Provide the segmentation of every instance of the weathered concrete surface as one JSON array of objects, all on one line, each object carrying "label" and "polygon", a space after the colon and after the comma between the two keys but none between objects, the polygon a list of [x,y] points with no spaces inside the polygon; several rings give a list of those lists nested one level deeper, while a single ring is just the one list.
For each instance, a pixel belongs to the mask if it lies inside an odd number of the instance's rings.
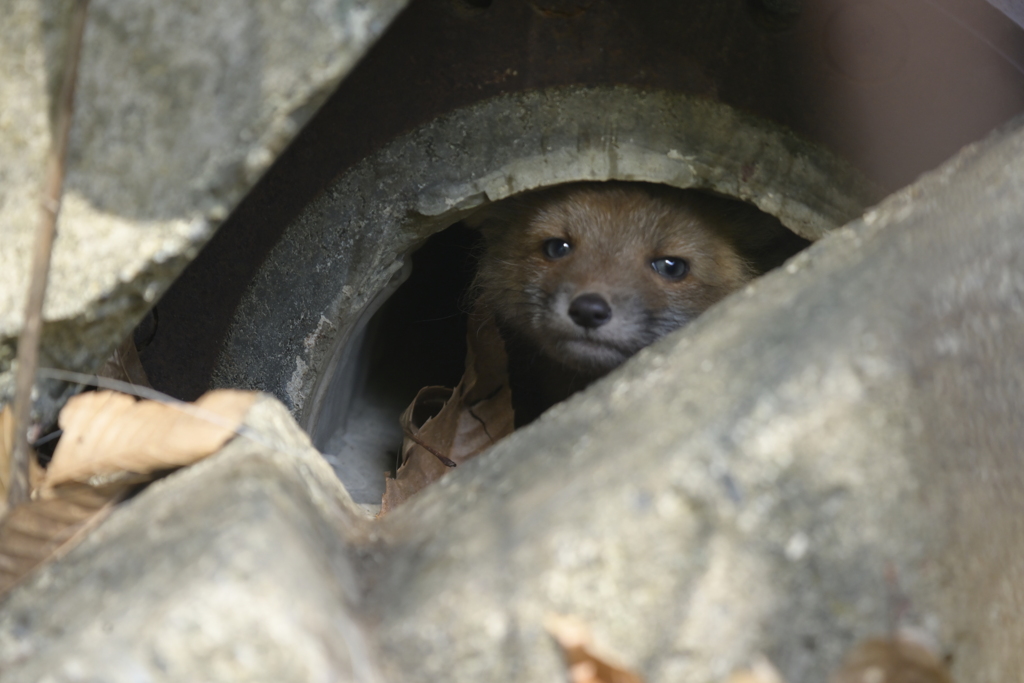
[{"label": "weathered concrete surface", "polygon": [[366,656],[361,634],[346,614],[349,605],[357,603],[362,587],[350,559],[356,511],[330,469],[280,404],[268,398],[259,400],[245,418],[263,444],[239,437],[214,457],[157,484],[123,506],[63,563],[47,568],[33,581],[35,588],[17,593],[0,609],[0,681],[319,681],[354,680]]},{"label": "weathered concrete surface", "polygon": [[671,93],[620,88],[564,88],[498,97],[439,118],[388,145],[343,175],[286,230],[239,307],[213,380],[216,385],[254,387],[273,393],[289,405],[320,444],[317,422],[337,393],[328,381],[363,312],[399,269],[408,251],[432,233],[463,218],[471,209],[528,189],[567,181],[616,179],[658,182],[681,187],[703,187],[752,201],[810,240],[858,215],[873,197],[870,185],[839,158],[770,123],[709,100]]},{"label": "weathered concrete surface", "polygon": [[[174,3],[95,0],[90,3],[69,152],[66,190],[45,310],[43,363],[71,369],[93,370],[161,294],[238,201],[402,7],[406,0],[285,0]],[[62,27],[67,1],[9,0],[0,29],[0,236],[0,402],[9,396],[11,364],[22,319],[33,232],[38,223],[38,200],[49,139],[47,83],[53,89],[60,64]]]},{"label": "weathered concrete surface", "polygon": [[905,621],[930,631],[951,654],[956,681],[1006,683],[1024,671],[1024,515],[1024,423],[1019,406],[1024,405],[1024,246],[1024,120],[1013,129],[976,146],[662,342],[638,355],[620,370],[451,475],[381,523],[365,522],[273,403],[246,420],[269,434],[289,433],[276,452],[239,440],[214,459],[145,492],[111,518],[87,543],[19,589],[0,608],[0,668],[6,680],[155,680],[562,681],[565,669],[540,622],[548,611],[575,614],[590,623],[600,644],[652,683],[716,683],[763,651],[792,683],[821,682],[850,644],[887,628],[886,572],[892,568],[910,604]]}]

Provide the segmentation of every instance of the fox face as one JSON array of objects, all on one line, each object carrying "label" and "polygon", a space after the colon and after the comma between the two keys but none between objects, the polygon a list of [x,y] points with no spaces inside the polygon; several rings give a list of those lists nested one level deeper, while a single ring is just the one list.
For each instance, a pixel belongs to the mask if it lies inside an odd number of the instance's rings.
[{"label": "fox face", "polygon": [[536,350],[566,368],[592,377],[603,375],[652,342],[687,323],[758,274],[736,246],[752,221],[772,219],[746,205],[696,192],[638,183],[572,183],[516,197],[491,206],[469,221],[484,233],[485,249],[479,261],[474,287],[477,304],[493,314],[500,328],[531,344]]}]

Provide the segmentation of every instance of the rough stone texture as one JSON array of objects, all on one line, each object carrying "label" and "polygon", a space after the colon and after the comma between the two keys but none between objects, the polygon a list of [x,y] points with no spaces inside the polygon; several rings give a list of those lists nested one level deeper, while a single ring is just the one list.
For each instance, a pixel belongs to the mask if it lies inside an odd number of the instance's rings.
[{"label": "rough stone texture", "polygon": [[290,434],[273,455],[266,447],[236,440],[219,456],[153,488],[116,513],[87,543],[16,591],[0,608],[0,667],[6,680],[152,680],[563,681],[565,670],[540,621],[548,611],[575,614],[591,624],[599,644],[653,683],[716,683],[763,651],[792,683],[820,682],[853,642],[887,629],[886,571],[891,567],[910,602],[905,622],[929,630],[952,655],[955,679],[975,683],[1006,683],[1023,671],[1024,467],[1022,460],[1024,385],[1024,217],[1024,120],[974,147],[684,328],[641,354],[618,371],[446,478],[380,524],[363,520],[277,406],[262,404],[273,417],[246,418],[265,433]]},{"label": "rough stone texture", "polygon": [[432,233],[459,220],[475,207],[528,189],[567,181],[616,179],[659,182],[681,187],[703,187],[751,201],[811,240],[859,214],[873,197],[869,184],[837,157],[766,121],[739,113],[726,105],[681,94],[620,88],[558,89],[499,97],[446,115],[398,139],[342,176],[291,225],[266,261],[237,311],[214,378],[215,385],[255,387],[275,394],[289,405],[309,431],[317,435],[317,420],[339,393],[321,378],[332,376],[348,339],[380,300],[390,278],[399,273],[406,254]]},{"label": "rough stone texture", "polygon": [[62,563],[46,568],[33,582],[35,588],[14,594],[0,612],[0,678],[5,681],[320,681],[351,680],[367,655],[360,634],[345,612],[362,591],[347,546],[358,514],[332,472],[279,403],[265,397],[251,409],[246,419],[262,444],[239,437],[212,458],[156,484],[123,506]]},{"label": "rough stone texture", "polygon": [[[184,267],[227,214],[402,7],[406,0],[279,0],[174,3],[95,0],[90,3],[69,152],[65,196],[45,310],[43,363],[89,371],[99,364]],[[66,1],[10,0],[0,30],[0,212],[0,402],[9,397],[12,361],[21,324],[34,230],[39,222],[38,199],[49,138],[47,91],[54,89],[61,60]]]}]

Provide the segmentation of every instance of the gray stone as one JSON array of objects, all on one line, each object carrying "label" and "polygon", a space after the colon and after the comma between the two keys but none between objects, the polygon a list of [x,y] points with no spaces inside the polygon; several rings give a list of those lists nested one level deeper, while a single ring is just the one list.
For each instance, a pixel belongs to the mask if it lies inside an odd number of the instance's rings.
[{"label": "gray stone", "polygon": [[[406,0],[230,1],[217,3],[96,0],[90,2],[68,158],[68,174],[45,311],[42,363],[77,370],[94,370],[174,279],[240,199],[403,6]],[[12,362],[21,325],[44,161],[49,142],[47,85],[53,90],[60,65],[67,1],[11,0],[0,25],[0,102],[0,242],[0,402],[10,397]]]},{"label": "gray stone", "polygon": [[332,472],[278,402],[263,398],[246,416],[254,438],[237,438],[216,456],[157,483],[119,509],[64,562],[46,568],[33,582],[35,589],[15,593],[0,612],[0,678],[6,681],[352,681],[367,655],[362,635],[348,615],[349,606],[357,603],[362,586],[352,561],[352,529],[359,516]]},{"label": "gray stone", "polygon": [[280,680],[563,681],[565,667],[541,624],[548,612],[574,614],[592,625],[598,645],[652,682],[715,683],[764,652],[791,683],[822,681],[848,646],[888,629],[887,573],[908,599],[904,622],[928,631],[952,654],[955,680],[1000,683],[1019,677],[1024,632],[1019,587],[1024,579],[1023,462],[1024,357],[1018,349],[1024,334],[1024,121],[1019,121],[888,200],[627,363],[619,370],[442,480],[379,524],[365,520],[274,403],[246,421],[277,439],[272,447],[236,440],[217,456],[152,488],[115,513],[85,544],[7,597],[0,611],[0,666],[5,680]]}]

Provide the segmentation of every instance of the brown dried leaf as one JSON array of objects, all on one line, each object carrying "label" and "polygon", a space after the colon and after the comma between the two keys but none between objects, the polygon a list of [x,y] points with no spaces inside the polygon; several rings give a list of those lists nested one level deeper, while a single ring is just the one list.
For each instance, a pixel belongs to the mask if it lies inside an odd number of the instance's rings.
[{"label": "brown dried leaf", "polygon": [[776,669],[766,657],[759,655],[749,669],[744,670],[734,673],[727,679],[726,683],[785,683],[785,681]]},{"label": "brown dried leaf", "polygon": [[110,391],[90,392],[71,398],[60,413],[59,422],[64,431],[46,474],[44,487],[54,487],[68,481],[86,481],[94,475],[111,475],[122,471],[144,473],[187,465],[214,453],[234,434],[246,412],[255,400],[257,393],[233,390],[216,390],[203,394],[190,409],[146,400],[136,401],[133,397]]},{"label": "brown dried leaf", "polygon": [[549,615],[544,623],[546,629],[561,647],[569,667],[570,680],[574,683],[642,683],[641,677],[636,674],[609,662],[606,657],[595,652],[589,628],[583,621],[575,617],[559,615]]},{"label": "brown dried leaf", "polygon": [[832,683],[952,683],[952,679],[942,661],[932,651],[920,644],[899,637],[890,639],[874,639],[862,642],[848,654],[842,667],[832,678]]},{"label": "brown dried leaf", "polygon": [[97,375],[103,377],[126,382],[138,386],[152,388],[142,364],[132,335],[130,333],[105,362]]},{"label": "brown dried leaf", "polygon": [[65,484],[53,490],[49,496],[29,501],[16,507],[0,519],[0,597],[39,566],[66,553],[103,519],[112,508],[129,490],[128,486],[111,487],[101,489],[79,484]]},{"label": "brown dried leaf", "polygon": [[395,478],[387,477],[380,516],[385,514],[416,492],[443,476],[449,468],[457,465],[445,453],[450,452],[451,436],[457,428],[459,411],[449,406],[454,406],[456,401],[450,401],[456,390],[444,387],[424,387],[399,419],[406,436],[403,442],[403,462]]},{"label": "brown dried leaf", "polygon": [[402,464],[394,478],[388,478],[380,515],[384,515],[412,495],[442,476],[451,468],[467,461],[514,430],[514,421],[507,372],[507,360],[504,345],[494,321],[474,314],[470,318],[467,334],[466,368],[463,378],[455,389],[440,387],[424,387],[399,419],[406,437],[402,449]]}]

